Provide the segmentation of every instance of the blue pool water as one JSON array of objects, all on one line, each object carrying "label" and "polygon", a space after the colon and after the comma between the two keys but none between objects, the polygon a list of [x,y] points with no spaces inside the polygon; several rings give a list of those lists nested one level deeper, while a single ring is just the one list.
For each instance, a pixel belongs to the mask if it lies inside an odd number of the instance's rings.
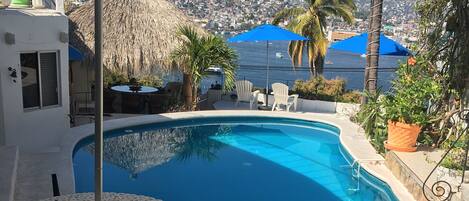
[{"label": "blue pool water", "polygon": [[[279,118],[257,118],[253,117],[233,118],[224,117],[182,120],[132,127],[107,132],[104,147],[104,191],[130,193],[150,196],[168,201],[260,201],[363,200],[375,200],[392,201],[397,200],[387,185],[362,170],[360,179],[353,178],[350,166],[351,157],[341,147],[338,136],[339,130],[332,126],[316,122]],[[83,140],[76,146],[73,159],[77,192],[90,192],[94,190],[93,179],[93,148],[92,137]]]}]

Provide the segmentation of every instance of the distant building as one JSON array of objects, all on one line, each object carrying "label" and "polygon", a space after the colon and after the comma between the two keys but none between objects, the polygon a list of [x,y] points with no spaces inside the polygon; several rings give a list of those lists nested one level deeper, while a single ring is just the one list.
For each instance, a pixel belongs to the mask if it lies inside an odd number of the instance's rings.
[{"label": "distant building", "polygon": [[359,34],[355,32],[336,31],[329,31],[328,34],[328,39],[330,42],[334,42],[343,40],[357,35]]}]

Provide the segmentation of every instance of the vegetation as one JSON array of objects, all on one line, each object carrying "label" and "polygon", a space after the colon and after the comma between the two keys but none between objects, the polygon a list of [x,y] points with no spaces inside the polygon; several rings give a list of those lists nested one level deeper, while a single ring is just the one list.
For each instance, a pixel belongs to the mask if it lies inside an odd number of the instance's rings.
[{"label": "vegetation", "polygon": [[[433,103],[441,98],[441,93],[442,89],[441,82],[442,78],[433,66],[429,65],[423,57],[417,57],[416,59],[412,58],[406,63],[400,65],[396,73],[396,78],[393,82],[392,90],[384,95],[378,89],[375,93],[366,91],[365,95],[368,101],[367,104],[362,105],[361,109],[357,115],[356,119],[364,129],[373,146],[380,152],[384,152],[383,142],[387,139],[387,121],[389,120],[401,122],[409,124],[416,124],[425,127],[429,125],[432,119],[436,117],[436,113],[432,109]],[[419,139],[428,139],[426,131]]]},{"label": "vegetation", "polygon": [[186,108],[191,111],[195,108],[197,97],[197,88],[201,81],[207,75],[207,70],[209,67],[218,66],[223,69],[224,79],[223,90],[231,90],[234,86],[236,77],[235,74],[237,66],[237,54],[227,45],[223,39],[212,35],[204,36],[200,35],[196,30],[188,26],[183,26],[178,29],[178,35],[183,42],[181,46],[177,48],[172,52],[171,57],[178,65],[183,74],[183,92]]},{"label": "vegetation", "polygon": [[103,79],[105,88],[108,88],[115,85],[128,84],[134,79],[138,84],[148,86],[157,87],[161,87],[163,84],[163,80],[159,77],[158,76],[153,74],[151,75],[145,75],[137,77],[129,77],[128,75],[124,75],[123,73],[112,70],[106,69],[104,73],[104,77]]},{"label": "vegetation", "polygon": [[293,92],[299,94],[301,98],[313,100],[336,101],[340,102],[359,103],[360,97],[360,93],[357,91],[345,91],[345,80],[339,78],[327,80],[322,76],[318,76],[306,81],[300,80],[295,81]]},{"label": "vegetation", "polygon": [[380,153],[384,153],[385,149],[384,146],[384,142],[387,137],[387,122],[385,114],[385,109],[383,106],[383,95],[381,94],[381,90],[378,89],[376,93],[372,93],[365,91],[364,95],[368,100],[367,104],[363,105],[357,115],[356,119],[364,129],[366,135],[372,144],[376,149]]},{"label": "vegetation", "polygon": [[353,14],[355,7],[353,0],[306,0],[306,7],[296,7],[283,9],[276,14],[272,23],[276,25],[282,22],[287,23],[286,28],[296,33],[304,36],[310,39],[309,41],[294,41],[290,42],[288,50],[290,56],[294,67],[302,65],[304,48],[307,48],[308,61],[312,75],[317,76],[322,72],[325,57],[328,45],[328,40],[326,39],[327,21],[327,17],[338,17],[351,24],[354,20]]},{"label": "vegetation", "polygon": [[418,57],[415,59],[411,57],[408,63],[404,64],[401,64],[396,73],[397,78],[393,82],[392,92],[386,96],[384,103],[386,110],[387,119],[409,124],[416,124],[422,126],[426,125],[434,115],[430,107],[435,102],[442,98],[441,96],[442,86],[441,87],[442,76],[436,72],[436,68],[428,63],[424,57]]},{"label": "vegetation", "polygon": [[[413,48],[417,55],[415,59],[410,59],[407,64],[401,65],[397,72],[398,77],[393,84],[393,91],[379,99],[379,93],[374,94],[368,93],[368,103],[362,106],[361,110],[358,114],[356,120],[361,123],[372,142],[385,139],[387,134],[382,135],[386,129],[380,125],[389,119],[409,123],[423,125],[423,132],[420,136],[419,142],[440,148],[447,149],[454,144],[455,148],[443,162],[443,166],[454,169],[462,169],[464,154],[463,150],[467,141],[467,136],[462,137],[459,141],[456,140],[467,126],[456,115],[469,106],[469,67],[469,19],[469,0],[423,0],[416,3],[419,16],[419,27],[420,35],[418,45]],[[377,144],[373,143],[378,150],[383,151],[381,142]]]}]

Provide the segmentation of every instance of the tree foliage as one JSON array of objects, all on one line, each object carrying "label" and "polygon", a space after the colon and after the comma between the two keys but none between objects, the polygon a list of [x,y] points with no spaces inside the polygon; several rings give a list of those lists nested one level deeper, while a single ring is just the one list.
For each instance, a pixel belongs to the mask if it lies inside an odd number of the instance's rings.
[{"label": "tree foliage", "polygon": [[469,51],[469,4],[468,0],[422,0],[417,5],[417,11],[420,16],[419,24],[420,36],[419,44],[423,44],[417,48],[419,54],[427,55],[429,62],[437,65],[440,70],[441,74],[448,73],[448,79],[446,80],[448,93],[453,89],[459,94],[463,94],[469,82]]},{"label": "tree foliage", "polygon": [[461,128],[459,123],[453,121],[455,115],[465,107],[468,108],[469,66],[469,0],[423,0],[418,2],[416,8],[419,15],[420,46],[415,47],[417,54],[424,55],[429,63],[435,66],[441,75],[444,75],[442,97],[431,106],[439,113],[438,118],[432,120],[433,124],[431,132],[437,146],[441,144],[448,139]]},{"label": "tree foliage", "polygon": [[276,25],[282,22],[287,23],[286,28],[296,33],[304,36],[310,39],[309,41],[292,41],[289,45],[288,51],[294,67],[301,66],[305,48],[307,49],[308,61],[312,74],[317,76],[322,70],[324,59],[328,46],[328,41],[326,37],[327,23],[327,17],[338,17],[351,24],[354,20],[353,14],[355,7],[353,0],[306,0],[306,7],[300,7],[286,8],[278,12],[271,23]]},{"label": "tree foliage", "polygon": [[[200,34],[194,29],[188,26],[183,26],[178,29],[178,35],[182,41],[182,45],[173,51],[171,55],[172,60],[177,63],[184,75],[189,75],[191,79],[184,81],[189,81],[188,85],[193,89],[191,97],[197,97],[197,88],[203,78],[208,75],[207,70],[208,68],[217,66],[223,68],[224,80],[223,90],[231,90],[234,86],[236,77],[237,59],[238,57],[235,51],[229,47],[223,39],[212,35],[205,36]],[[193,98],[193,101],[197,98]]]}]

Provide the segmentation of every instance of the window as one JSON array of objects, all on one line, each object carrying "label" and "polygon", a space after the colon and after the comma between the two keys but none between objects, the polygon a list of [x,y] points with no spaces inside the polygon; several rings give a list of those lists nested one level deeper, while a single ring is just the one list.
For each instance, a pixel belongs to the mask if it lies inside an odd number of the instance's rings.
[{"label": "window", "polygon": [[23,102],[23,106],[25,109],[34,108],[40,108],[50,106],[59,105],[58,70],[58,61],[57,52],[36,52],[32,53],[20,53],[21,73],[22,82]]}]

